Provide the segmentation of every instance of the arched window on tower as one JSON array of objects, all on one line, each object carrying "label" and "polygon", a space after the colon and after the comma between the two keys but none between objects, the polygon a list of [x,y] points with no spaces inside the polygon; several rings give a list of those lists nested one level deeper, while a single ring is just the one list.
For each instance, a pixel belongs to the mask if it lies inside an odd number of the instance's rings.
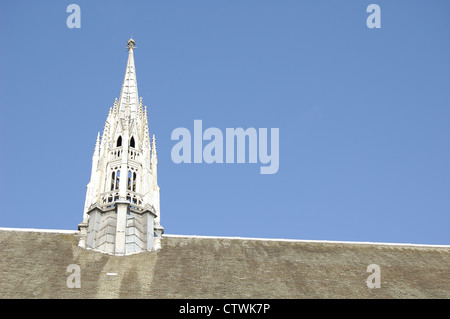
[{"label": "arched window on tower", "polygon": [[111,189],[110,189],[111,191],[114,190],[115,182],[115,171],[112,172],[111,181]]},{"label": "arched window on tower", "polygon": [[111,173],[111,181],[110,190],[112,191],[117,190],[119,189],[120,177],[120,171],[116,166]]},{"label": "arched window on tower", "polygon": [[118,170],[116,176],[115,185],[115,189],[119,189],[120,177],[120,170]]},{"label": "arched window on tower", "polygon": [[129,190],[131,190],[132,178],[132,173],[129,169],[128,173],[128,177],[127,188]]},{"label": "arched window on tower", "polygon": [[122,138],[120,135],[117,140],[116,148],[117,147],[123,146],[122,145]]},{"label": "arched window on tower", "polygon": [[135,148],[135,142],[134,137],[131,137],[130,143],[130,147]]}]

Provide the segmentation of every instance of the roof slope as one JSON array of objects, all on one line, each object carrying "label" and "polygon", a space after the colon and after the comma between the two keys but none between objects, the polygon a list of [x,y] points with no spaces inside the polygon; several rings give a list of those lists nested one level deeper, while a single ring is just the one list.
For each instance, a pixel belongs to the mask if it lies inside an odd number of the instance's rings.
[{"label": "roof slope", "polygon": [[[78,247],[78,235],[74,233],[31,232],[0,230],[0,298],[450,298],[450,247],[438,247],[293,241],[169,236],[163,237],[161,250],[120,257],[85,250]],[[381,288],[369,289],[365,282],[369,275],[366,271],[368,264],[379,264],[381,271]],[[69,275],[67,268],[72,263],[81,267],[81,288],[68,288],[66,282]]]}]

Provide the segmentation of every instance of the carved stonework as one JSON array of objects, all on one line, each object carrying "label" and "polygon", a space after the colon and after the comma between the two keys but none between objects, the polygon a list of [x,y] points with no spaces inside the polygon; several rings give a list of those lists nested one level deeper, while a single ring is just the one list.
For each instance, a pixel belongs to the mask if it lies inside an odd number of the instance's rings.
[{"label": "carved stonework", "polygon": [[128,54],[128,60],[120,97],[109,110],[102,137],[98,134],[92,161],[91,178],[87,188],[83,218],[83,222],[79,224],[80,238],[79,246],[85,248],[116,255],[123,255],[159,249],[161,236],[164,230],[160,223],[159,187],[157,183],[157,163],[156,144],[154,136],[150,144],[148,128],[147,110],[138,94],[134,58],[135,41],[131,39],[127,42]]}]

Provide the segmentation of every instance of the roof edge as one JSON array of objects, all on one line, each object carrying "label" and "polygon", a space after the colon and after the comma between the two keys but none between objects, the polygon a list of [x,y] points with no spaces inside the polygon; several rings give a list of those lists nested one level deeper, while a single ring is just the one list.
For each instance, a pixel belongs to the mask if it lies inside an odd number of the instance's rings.
[{"label": "roof edge", "polygon": [[369,245],[401,246],[416,247],[443,248],[450,248],[450,245],[426,244],[400,243],[371,242],[349,241],[343,241],[321,240],[311,240],[293,239],[271,238],[260,238],[244,237],[222,236],[215,236],[193,235],[181,235],[167,234],[163,234],[162,237],[175,238],[189,238],[212,239],[223,239],[240,240],[263,241],[291,242],[308,243],[318,243],[341,244]]},{"label": "roof edge", "polygon": [[[248,237],[226,236],[218,236],[196,235],[187,235],[167,234],[163,234],[161,238],[188,238],[211,239],[222,239],[239,240],[262,241],[288,242],[309,243],[345,244],[366,245],[400,246],[415,247],[444,248],[450,248],[450,245],[424,244],[402,243],[369,242],[351,241],[343,241],[321,240],[311,240],[293,239],[271,238],[258,238]],[[0,227],[0,231],[34,232],[47,233],[77,234],[79,234],[78,230],[43,229],[31,228],[18,228]]]},{"label": "roof edge", "polygon": [[33,232],[52,233],[56,233],[73,234],[77,234],[80,232],[77,230],[68,230],[50,229],[46,229],[26,228],[16,228],[0,227],[0,231],[9,231],[28,232]]}]

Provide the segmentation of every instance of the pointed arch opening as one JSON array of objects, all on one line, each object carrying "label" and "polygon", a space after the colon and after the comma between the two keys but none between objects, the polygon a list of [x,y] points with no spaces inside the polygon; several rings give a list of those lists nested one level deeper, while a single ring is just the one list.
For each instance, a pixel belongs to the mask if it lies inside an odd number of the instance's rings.
[{"label": "pointed arch opening", "polygon": [[117,190],[119,189],[120,177],[120,169],[117,168],[119,167],[116,167],[112,169],[110,183],[110,190],[112,191]]},{"label": "pointed arch opening", "polygon": [[135,141],[134,137],[131,137],[130,143],[130,147],[135,148]]},{"label": "pointed arch opening", "polygon": [[116,147],[118,147],[122,146],[122,138],[120,135],[117,140]]},{"label": "pointed arch opening", "polygon": [[127,189],[130,190],[131,190],[132,180],[132,173],[129,169],[128,174]]},{"label": "pointed arch opening", "polygon": [[120,170],[117,170],[115,182],[115,189],[117,190],[119,189],[120,179]]},{"label": "pointed arch opening", "polygon": [[111,185],[110,189],[111,191],[115,189],[115,173],[117,172],[113,171],[111,177]]}]

